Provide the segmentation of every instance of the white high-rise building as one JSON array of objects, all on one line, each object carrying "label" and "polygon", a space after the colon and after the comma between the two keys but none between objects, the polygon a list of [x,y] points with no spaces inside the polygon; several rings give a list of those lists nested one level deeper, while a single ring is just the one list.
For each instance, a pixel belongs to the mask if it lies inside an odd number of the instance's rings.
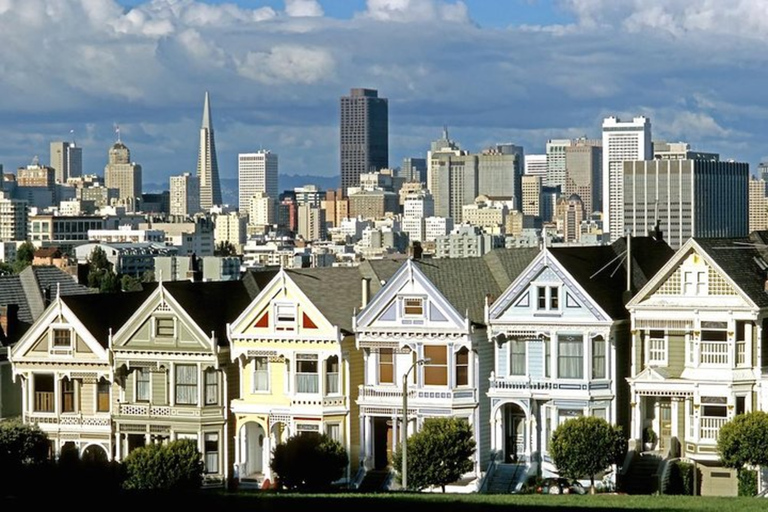
[{"label": "white high-rise building", "polygon": [[277,201],[263,192],[256,192],[250,199],[248,214],[248,224],[252,226],[268,226],[276,223],[275,219],[276,205]]},{"label": "white high-rise building", "polygon": [[539,176],[545,179],[547,172],[547,154],[526,154],[524,157],[524,175]]},{"label": "white high-rise building", "polygon": [[27,239],[28,221],[28,202],[25,200],[15,199],[11,199],[9,192],[0,191],[0,241],[22,241]]},{"label": "white high-rise building", "polygon": [[241,212],[247,212],[249,208],[251,199],[258,192],[264,193],[275,201],[278,199],[278,155],[266,150],[261,150],[254,153],[239,153],[238,158],[239,198],[239,208]]},{"label": "white high-rise building", "polygon": [[425,224],[425,218],[434,216],[434,201],[432,195],[425,191],[411,193],[405,197],[402,224],[402,230],[408,233],[410,241],[425,241],[426,237]]},{"label": "white high-rise building", "polygon": [[603,220],[604,232],[608,232],[611,243],[624,235],[624,196],[623,192],[624,178],[624,161],[653,160],[653,153],[651,135],[651,120],[644,116],[635,117],[631,122],[623,122],[617,118],[612,116],[604,119],[602,127],[603,169]]},{"label": "white high-rise building", "polygon": [[543,186],[548,186],[550,187],[559,186],[564,189],[566,181],[566,148],[572,145],[572,139],[549,139],[546,144],[546,162],[547,168],[546,173],[546,177],[543,181]]},{"label": "white high-rise building", "polygon": [[199,177],[195,176],[190,173],[185,173],[179,176],[172,176],[170,179],[170,215],[190,216],[200,211],[200,192]]}]

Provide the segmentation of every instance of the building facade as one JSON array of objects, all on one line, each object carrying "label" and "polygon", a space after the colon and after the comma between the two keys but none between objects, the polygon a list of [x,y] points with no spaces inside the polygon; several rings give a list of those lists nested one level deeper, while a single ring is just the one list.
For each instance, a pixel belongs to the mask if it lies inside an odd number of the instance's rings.
[{"label": "building facade", "polygon": [[201,210],[200,203],[200,182],[198,176],[194,176],[189,173],[183,173],[182,175],[170,177],[170,215],[187,217],[193,215]]},{"label": "building facade", "polygon": [[137,204],[141,197],[142,191],[142,169],[141,165],[131,162],[130,149],[119,140],[110,148],[108,155],[108,163],[105,167],[105,186],[109,189],[118,189],[117,200],[123,205],[131,211],[135,211]]},{"label": "building facade", "polygon": [[69,178],[76,178],[82,175],[82,148],[76,146],[75,142],[62,141],[50,142],[50,167],[54,169],[56,183],[67,183]]},{"label": "building facade", "polygon": [[274,201],[278,200],[278,155],[266,150],[262,150],[252,153],[239,153],[238,159],[239,203],[239,211],[248,212],[252,197],[258,193],[263,193]]},{"label": "building facade", "polygon": [[378,96],[378,91],[373,89],[355,88],[350,90],[350,95],[342,97],[340,101],[340,153],[342,194],[346,197],[348,188],[355,186],[359,183],[360,174],[389,167],[388,158],[389,153],[388,136],[388,100]]}]

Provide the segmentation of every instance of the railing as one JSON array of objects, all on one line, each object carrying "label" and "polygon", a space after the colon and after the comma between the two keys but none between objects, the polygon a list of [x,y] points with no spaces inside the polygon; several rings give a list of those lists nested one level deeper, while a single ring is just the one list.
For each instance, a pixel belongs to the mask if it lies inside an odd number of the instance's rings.
[{"label": "railing", "polygon": [[[411,388],[407,391],[409,400],[423,401],[427,400],[432,401],[476,401],[476,396],[477,392],[475,388],[441,389],[437,388]],[[359,399],[368,401],[393,402],[399,404],[402,400],[402,390],[394,386],[366,386],[364,385],[359,387]]]},{"label": "railing", "polygon": [[502,380],[492,380],[490,383],[491,390],[495,389],[504,390],[551,390],[558,389],[558,384],[554,382],[544,381],[518,380]]},{"label": "railing", "polygon": [[729,342],[701,342],[700,364],[714,364],[721,365],[728,363]]},{"label": "railing", "polygon": [[743,366],[747,364],[746,351],[747,342],[742,340],[736,342],[736,361],[738,366]]},{"label": "railing", "polygon": [[37,391],[39,392],[35,392],[35,406],[34,408],[35,412],[55,412],[55,405],[54,392],[41,392]]},{"label": "railing", "polygon": [[720,429],[728,420],[727,418],[717,417],[702,417],[700,420],[700,434],[699,436],[700,440],[712,441],[716,441]]}]

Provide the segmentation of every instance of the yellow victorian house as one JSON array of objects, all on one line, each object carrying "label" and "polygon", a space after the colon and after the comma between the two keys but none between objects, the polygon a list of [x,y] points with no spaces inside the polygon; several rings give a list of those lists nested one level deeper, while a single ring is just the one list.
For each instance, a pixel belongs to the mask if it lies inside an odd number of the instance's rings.
[{"label": "yellow victorian house", "polygon": [[341,442],[348,452],[350,463],[345,480],[350,481],[358,471],[359,445],[359,416],[355,398],[351,394],[362,382],[362,355],[355,347],[352,320],[355,310],[360,309],[368,280],[362,280],[359,268],[312,268],[308,269],[282,269],[275,273],[258,273],[257,280],[268,281],[260,287],[260,293],[228,328],[232,361],[237,362],[240,373],[240,397],[232,401],[231,406],[235,419],[235,442],[234,465],[236,474],[241,483],[262,485],[266,479],[275,480],[269,467],[273,449],[289,437],[302,432],[324,433]]}]

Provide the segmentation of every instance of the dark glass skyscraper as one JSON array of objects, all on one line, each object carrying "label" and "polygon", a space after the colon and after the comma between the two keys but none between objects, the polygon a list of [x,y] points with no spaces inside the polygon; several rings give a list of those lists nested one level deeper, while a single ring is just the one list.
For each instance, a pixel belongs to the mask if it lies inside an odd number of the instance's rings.
[{"label": "dark glass skyscraper", "polygon": [[388,167],[388,100],[384,98],[379,98],[377,90],[369,89],[355,88],[350,90],[350,95],[341,98],[340,121],[340,152],[341,184],[342,192],[346,197],[348,187],[355,186],[359,183],[360,174],[374,171]]}]

